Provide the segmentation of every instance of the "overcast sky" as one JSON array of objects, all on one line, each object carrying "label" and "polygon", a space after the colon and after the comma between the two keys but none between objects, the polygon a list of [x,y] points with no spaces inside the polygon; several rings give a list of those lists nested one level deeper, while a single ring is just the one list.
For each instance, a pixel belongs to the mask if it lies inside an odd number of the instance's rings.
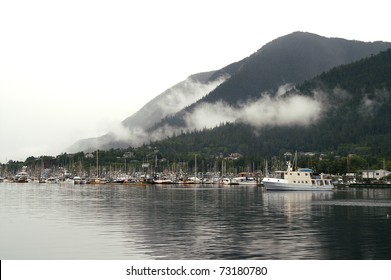
[{"label": "overcast sky", "polygon": [[326,1],[240,0],[236,1],[196,0],[144,0],[140,1],[122,0],[65,0],[0,0],[0,163],[9,160],[24,160],[27,156],[56,155],[81,138],[100,136],[109,130],[111,125],[119,122],[136,112],[146,103],[165,90],[192,74],[204,71],[216,70],[250,55],[271,40],[295,31],[306,31],[329,37],[337,37],[366,41],[391,41],[391,5],[384,1]]}]

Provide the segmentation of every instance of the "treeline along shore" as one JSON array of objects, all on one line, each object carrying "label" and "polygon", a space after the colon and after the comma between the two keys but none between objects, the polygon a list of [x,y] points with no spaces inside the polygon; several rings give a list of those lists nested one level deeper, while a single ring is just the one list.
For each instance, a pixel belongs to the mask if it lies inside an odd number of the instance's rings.
[{"label": "treeline along shore", "polygon": [[[263,177],[272,175],[274,171],[286,169],[286,163],[292,159],[292,153],[285,152],[273,157],[265,157],[245,156],[236,152],[225,154],[221,153],[213,155],[209,155],[195,152],[184,155],[179,155],[165,152],[164,148],[146,145],[141,148],[135,149],[131,148],[125,149],[98,150],[91,152],[65,153],[55,156],[28,157],[25,161],[9,161],[0,165],[0,181],[53,183],[67,182],[79,184],[127,183],[158,184],[213,184],[236,185],[259,185]],[[318,173],[328,174],[333,178],[335,185],[364,184],[387,187],[391,180],[391,160],[381,157],[375,157],[355,154],[341,155],[333,153],[298,152],[297,167],[308,167]]]}]

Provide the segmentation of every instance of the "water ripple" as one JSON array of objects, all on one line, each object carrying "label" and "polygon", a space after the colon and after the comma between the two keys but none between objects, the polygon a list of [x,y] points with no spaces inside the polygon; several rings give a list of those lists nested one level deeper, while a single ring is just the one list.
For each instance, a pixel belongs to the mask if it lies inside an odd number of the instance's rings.
[{"label": "water ripple", "polygon": [[318,205],[339,206],[350,206],[371,207],[391,207],[391,201],[377,200],[332,200],[328,201],[315,201],[311,204]]}]

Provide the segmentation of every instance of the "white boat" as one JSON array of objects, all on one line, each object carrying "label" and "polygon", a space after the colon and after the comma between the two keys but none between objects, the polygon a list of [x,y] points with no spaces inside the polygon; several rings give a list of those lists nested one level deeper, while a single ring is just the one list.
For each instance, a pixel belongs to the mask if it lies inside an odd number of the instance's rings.
[{"label": "white boat", "polygon": [[233,179],[226,177],[222,177],[224,178],[221,178],[220,184],[225,185],[239,185],[239,183],[234,181],[233,180]]},{"label": "white boat", "polygon": [[28,182],[28,173],[26,171],[22,171],[18,173],[17,173],[14,178],[13,182],[21,183],[25,183]]},{"label": "white boat", "polygon": [[203,184],[219,184],[220,178],[216,176],[213,177],[203,178],[202,181]]},{"label": "white boat", "polygon": [[153,182],[155,184],[174,184],[174,181],[168,178],[160,178],[158,179],[154,179]]},{"label": "white boat", "polygon": [[76,177],[73,177],[74,184],[80,184],[82,180],[83,179],[79,176],[74,176]]},{"label": "white boat", "polygon": [[236,177],[232,179],[232,182],[239,184],[237,185],[241,185],[256,186],[258,184],[256,179],[253,177],[244,177],[240,176],[242,177]]},{"label": "white boat", "polygon": [[326,178],[325,174],[318,174],[314,173],[312,169],[306,168],[300,168],[294,171],[289,162],[288,167],[286,171],[276,171],[274,177],[266,177],[261,181],[266,190],[287,191],[327,191],[332,190],[334,186],[331,178]]},{"label": "white boat", "polygon": [[184,184],[201,184],[202,182],[202,180],[194,176],[195,177],[190,177],[186,179],[183,183]]},{"label": "white boat", "polygon": [[225,177],[223,177],[222,179],[221,177],[220,183],[223,185],[229,185],[231,181],[229,178]]}]

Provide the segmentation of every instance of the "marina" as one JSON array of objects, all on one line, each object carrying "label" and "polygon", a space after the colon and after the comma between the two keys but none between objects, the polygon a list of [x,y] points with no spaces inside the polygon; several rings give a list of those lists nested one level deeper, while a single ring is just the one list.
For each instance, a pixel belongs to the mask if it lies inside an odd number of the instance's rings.
[{"label": "marina", "polygon": [[[286,151],[280,158],[273,157],[269,168],[267,160],[252,162],[242,158],[241,154],[235,153],[226,156],[212,157],[208,159],[204,156],[197,162],[197,155],[185,161],[171,161],[158,154],[158,150],[148,146],[147,150],[153,153],[146,157],[136,157],[133,152],[126,152],[122,150],[108,151],[101,151],[97,150],[93,153],[62,154],[56,157],[30,157],[24,162],[10,162],[0,165],[0,182],[23,183],[44,183],[55,184],[70,183],[83,185],[88,184],[110,184],[171,185],[176,184],[185,186],[196,185],[232,186],[257,186],[264,187],[268,191],[328,191],[338,188],[363,188],[367,187],[378,188],[391,188],[391,172],[387,170],[385,158],[380,163],[381,169],[360,169],[356,167],[351,172],[343,166],[330,171],[331,166],[338,164],[339,156],[333,156],[332,162],[328,160],[328,165],[323,164],[327,155],[301,152],[299,158],[297,151],[294,155]],[[346,157],[346,164],[350,161],[350,157]],[[115,154],[123,156],[112,156]]]},{"label": "marina", "polygon": [[297,168],[295,171],[288,161],[286,171],[281,171],[277,170],[272,172],[263,171],[223,174],[220,172],[211,172],[194,174],[187,172],[161,172],[151,174],[143,172],[123,173],[113,172],[105,173],[104,176],[89,176],[84,173],[81,173],[85,175],[74,175],[61,167],[58,172],[51,172],[47,170],[43,176],[28,172],[27,167],[23,167],[23,170],[14,174],[10,173],[0,176],[0,183],[27,183],[68,184],[84,185],[87,184],[108,184],[171,185],[200,185],[231,186],[235,185],[244,186],[256,186],[265,187],[265,190],[272,191],[328,191],[338,188],[391,188],[391,181],[388,179],[383,181],[383,177],[364,180],[360,182],[356,180],[351,180],[349,176],[334,175],[314,172],[311,168]]}]

